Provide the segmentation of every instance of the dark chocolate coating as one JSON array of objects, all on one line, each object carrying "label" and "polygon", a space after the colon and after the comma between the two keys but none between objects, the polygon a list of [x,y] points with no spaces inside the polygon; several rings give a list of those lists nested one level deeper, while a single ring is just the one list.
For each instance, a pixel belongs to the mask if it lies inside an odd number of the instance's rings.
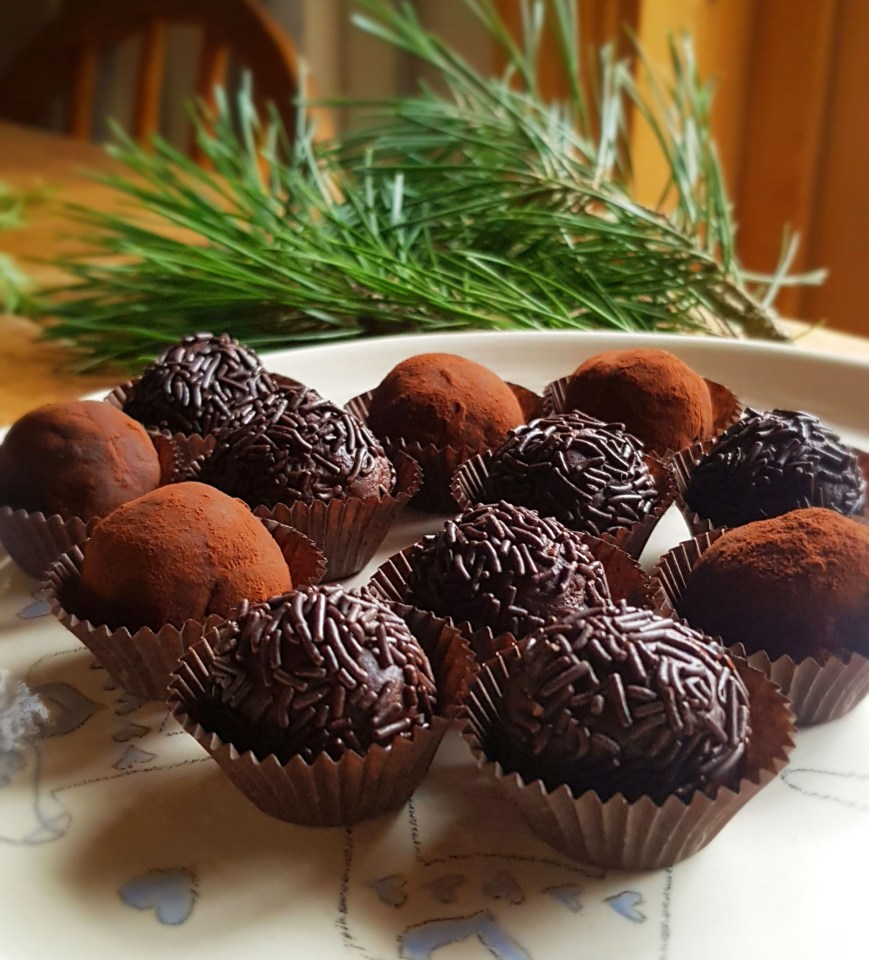
[{"label": "dark chocolate coating", "polygon": [[724,533],[701,557],[689,575],[677,609],[694,627],[721,638],[726,644],[743,643],[748,653],[764,650],[772,661],[785,654],[798,662],[812,655],[822,663],[831,654],[847,655],[852,650],[869,657],[869,527],[825,508],[800,509],[769,520],[754,522]]},{"label": "dark chocolate coating", "polygon": [[575,411],[543,418],[513,431],[503,445],[493,452],[485,492],[488,500],[503,500],[533,508],[543,516],[554,517],[570,528],[600,537],[643,520],[654,507],[658,497],[655,483],[642,456],[642,444],[615,424],[607,424]]},{"label": "dark chocolate coating", "polygon": [[234,425],[220,432],[214,450],[201,464],[198,479],[246,501],[251,507],[317,500],[327,502],[335,498],[380,496],[393,490],[395,477],[394,469],[380,444],[363,423],[350,413],[311,391],[281,391],[264,404],[258,404]]},{"label": "dark chocolate coating", "polygon": [[98,401],[72,401],[43,406],[23,416],[10,429],[0,448],[0,503],[14,508],[88,520],[105,515],[124,503],[155,489],[160,484],[161,470],[159,456],[149,436],[141,425],[110,404]]},{"label": "dark chocolate coating", "polygon": [[347,592],[337,586],[306,588],[260,603],[242,605],[236,620],[217,647],[212,671],[220,703],[215,723],[241,749],[251,749],[261,758],[273,752],[283,763],[296,755],[310,761],[323,752],[337,760],[347,750],[363,753],[372,745],[386,746],[397,737],[412,735],[415,728],[427,725],[433,717],[436,693],[429,660],[403,620],[382,603],[366,595]]},{"label": "dark chocolate coating", "polygon": [[507,770],[519,772],[527,782],[539,778],[550,790],[565,782],[576,796],[594,789],[603,800],[620,793],[632,801],[646,794],[660,804],[672,793],[686,800],[698,789],[711,793],[720,785],[736,786],[750,734],[749,694],[724,650],[683,624],[623,604],[618,607],[590,609],[567,624],[550,626],[533,633],[520,646],[521,658],[506,686],[502,727],[492,748]]},{"label": "dark chocolate coating", "polygon": [[203,333],[186,337],[165,349],[155,361],[145,369],[133,386],[123,408],[128,415],[149,427],[187,434],[210,434],[229,423],[252,401],[269,395],[275,388],[270,375],[265,372],[257,354],[224,334],[217,336]]},{"label": "dark chocolate coating", "polygon": [[749,409],[743,418],[726,431],[697,465],[685,491],[685,500],[690,509],[717,526],[737,526],[753,521],[778,516],[795,509],[812,506],[829,508],[845,515],[861,513],[864,503],[864,479],[855,453],[815,417],[806,413],[780,410],[764,413]]},{"label": "dark chocolate coating", "polygon": [[436,446],[485,450],[501,442],[509,430],[525,421],[521,405],[508,385],[488,368],[459,356],[435,353],[413,356],[397,365],[374,391],[368,415],[368,424],[378,437],[403,439]]},{"label": "dark chocolate coating", "polygon": [[569,530],[556,520],[541,518],[534,510],[502,502],[492,505],[479,505],[454,521],[447,521],[443,532],[425,537],[410,559],[412,571],[407,581],[407,602],[459,622],[468,621],[475,628],[490,627],[495,634],[510,631],[518,638],[552,619],[565,619],[587,606],[603,604],[611,598],[602,564],[595,560],[579,534]]}]

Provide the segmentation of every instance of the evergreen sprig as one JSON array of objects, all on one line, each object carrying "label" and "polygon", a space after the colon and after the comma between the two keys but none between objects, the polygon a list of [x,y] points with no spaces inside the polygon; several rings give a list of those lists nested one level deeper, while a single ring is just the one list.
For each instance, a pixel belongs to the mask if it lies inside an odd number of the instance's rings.
[{"label": "evergreen sprig", "polygon": [[[779,337],[769,309],[779,284],[818,277],[787,278],[784,267],[768,280],[743,275],[734,252],[734,226],[709,126],[709,92],[697,78],[688,41],[672,44],[672,83],[640,87],[630,63],[618,61],[610,47],[599,51],[595,99],[590,101],[578,80],[583,68],[573,0],[526,0],[522,39],[513,38],[491,0],[464,0],[503,51],[506,68],[498,77],[481,76],[442,39],[426,31],[409,3],[362,0],[356,25],[428,64],[439,80],[439,91],[425,85],[412,97],[365,104],[367,126],[332,142],[320,143],[305,112],[293,137],[283,128],[276,111],[258,114],[248,85],[232,101],[220,92],[214,117],[194,110],[198,140],[209,164],[202,168],[159,137],[148,152],[119,132],[111,150],[125,172],[103,178],[131,203],[121,214],[77,209],[100,256],[62,261],[75,282],[51,299],[46,335],[70,339],[84,352],[83,368],[113,362],[137,366],[179,335],[201,329],[224,330],[257,347],[275,347],[398,332],[490,328],[713,331]],[[671,171],[658,210],[634,201],[627,120],[632,110],[652,126]],[[570,89],[563,102],[547,103],[537,87],[537,62],[544,22],[554,29]]]}]

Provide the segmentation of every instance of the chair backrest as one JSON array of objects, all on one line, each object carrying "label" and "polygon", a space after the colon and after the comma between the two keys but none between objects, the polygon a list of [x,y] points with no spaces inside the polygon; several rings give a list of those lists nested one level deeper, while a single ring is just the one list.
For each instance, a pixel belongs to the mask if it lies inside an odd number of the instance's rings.
[{"label": "chair backrest", "polygon": [[[74,0],[18,54],[0,77],[0,118],[26,124],[43,124],[53,104],[66,97],[66,133],[90,139],[94,125],[94,105],[97,93],[100,59],[105,51],[132,37],[141,37],[141,49],[132,101],[132,135],[143,144],[158,129],[165,67],[167,29],[172,25],[195,26],[201,33],[196,89],[196,96],[210,103],[215,86],[225,81],[230,61],[251,72],[258,102],[272,101],[290,130],[294,129],[297,114],[293,105],[300,83],[297,54],[290,38],[256,0]],[[319,137],[331,134],[331,120],[323,110],[316,119]],[[190,151],[196,156],[196,147],[191,134]]]}]

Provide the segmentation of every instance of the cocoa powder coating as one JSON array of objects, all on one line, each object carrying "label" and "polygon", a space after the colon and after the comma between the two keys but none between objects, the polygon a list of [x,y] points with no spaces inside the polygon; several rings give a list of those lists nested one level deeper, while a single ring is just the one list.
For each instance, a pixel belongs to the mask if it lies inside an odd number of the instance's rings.
[{"label": "cocoa powder coating", "polygon": [[526,421],[519,402],[509,386],[488,368],[464,358],[448,354],[433,353],[414,356],[398,364],[373,392],[367,423],[380,438],[399,438],[440,447],[469,448],[479,451],[495,446],[503,440],[509,430]]},{"label": "cocoa powder coating", "polygon": [[680,449],[713,436],[713,410],[708,388],[704,380],[679,358],[664,350],[640,348],[636,349],[608,351],[589,358],[573,372],[565,394],[565,409],[580,410],[601,420],[624,423],[626,431],[641,439],[647,451],[659,453]]},{"label": "cocoa powder coating", "polygon": [[830,655],[856,651],[869,656],[869,527],[826,508],[800,509],[769,520],[754,522],[725,533],[704,553],[691,573],[677,609],[696,628],[721,637],[726,644],[743,643],[749,653],[765,650],[772,661],[786,654],[797,662],[811,655],[823,662]]},{"label": "cocoa powder coating", "polygon": [[27,413],[12,426],[0,448],[0,503],[15,508],[89,520],[108,513],[120,505],[155,489],[160,482],[161,469],[158,455],[151,440],[143,427],[124,413],[107,403],[95,401],[74,401],[47,405]]},{"label": "cocoa powder coating", "polygon": [[244,504],[204,484],[188,482],[163,487],[117,509],[98,523],[85,547],[79,589],[67,609],[96,623],[136,630],[145,625],[157,631],[167,622],[179,627],[188,619],[203,620],[211,613],[226,617],[244,600],[260,601],[292,589],[291,576],[279,546]]}]

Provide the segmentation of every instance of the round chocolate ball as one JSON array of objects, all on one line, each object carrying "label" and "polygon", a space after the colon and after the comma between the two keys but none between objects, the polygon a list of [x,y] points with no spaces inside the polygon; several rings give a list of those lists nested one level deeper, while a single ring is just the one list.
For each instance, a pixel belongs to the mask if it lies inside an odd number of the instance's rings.
[{"label": "round chocolate ball", "polygon": [[99,624],[136,630],[144,626],[157,630],[167,623],[180,628],[187,619],[202,621],[210,614],[228,617],[243,599],[262,600],[292,588],[290,572],[279,547],[260,521],[240,502],[204,484],[188,482],[165,486],[124,505],[98,522],[83,549],[80,585],[70,611]]},{"label": "round chocolate ball", "polygon": [[259,405],[238,423],[218,433],[215,448],[200,464],[198,479],[242,499],[252,507],[338,499],[381,496],[392,491],[395,481],[394,469],[383,448],[368,428],[351,413],[310,391],[282,391],[267,404]]},{"label": "round chocolate ball", "polygon": [[333,586],[304,589],[261,603],[244,604],[226,636],[218,644],[212,670],[220,704],[217,723],[239,749],[250,749],[261,758],[274,753],[283,763],[297,755],[310,762],[323,752],[338,760],[347,750],[363,754],[371,745],[387,746],[397,738],[411,736],[416,728],[430,724],[437,694],[428,658],[403,620],[385,605],[372,598]]},{"label": "round chocolate ball", "polygon": [[127,414],[149,427],[181,433],[206,435],[229,423],[253,401],[268,396],[274,389],[274,385],[256,353],[224,334],[218,336],[204,333],[186,337],[165,349],[134,383],[122,407]]},{"label": "round chocolate ball", "polygon": [[815,508],[797,510],[773,519],[754,522],[725,533],[705,551],[690,574],[677,609],[696,628],[723,639],[726,644],[743,643],[748,653],[764,650],[772,661],[787,653],[795,662],[813,656],[823,663],[832,654],[845,655],[852,650],[869,657],[869,527],[830,510]]},{"label": "round chocolate ball", "polygon": [[599,537],[631,526],[646,517],[658,500],[656,485],[643,458],[642,446],[634,437],[623,432],[619,424],[608,424],[575,412],[542,418],[515,430],[492,455],[485,487],[486,499],[493,501],[501,499],[535,509],[543,516],[555,518],[570,528]]},{"label": "round chocolate ball", "polygon": [[578,410],[601,420],[623,423],[627,431],[641,440],[647,451],[661,453],[686,447],[697,441],[708,439],[713,433],[713,409],[708,387],[704,379],[677,357],[664,350],[639,348],[604,352],[588,359],[574,371],[566,388],[565,410]]},{"label": "round chocolate ball", "polygon": [[690,509],[716,526],[736,526],[777,516],[802,507],[827,507],[846,515],[861,513],[864,505],[864,479],[856,454],[817,418],[807,413],[781,410],[764,413],[749,409],[743,418],[722,434],[696,467],[687,485],[684,498]]},{"label": "round chocolate ball", "polygon": [[521,405],[509,386],[488,368],[464,358],[448,354],[431,353],[414,356],[400,363],[389,373],[375,390],[370,404],[368,424],[377,436],[383,438],[398,438],[438,447],[469,448],[479,452],[501,443],[509,430],[525,421]]},{"label": "round chocolate ball", "polygon": [[594,789],[603,801],[619,793],[631,801],[647,795],[659,804],[672,794],[687,800],[698,789],[712,794],[719,785],[737,786],[750,734],[749,694],[727,654],[696,631],[645,609],[620,607],[592,608],[566,624],[552,625],[532,634],[520,645],[521,657],[506,685],[501,729],[494,747],[497,759],[528,781],[540,778],[550,791],[565,783],[576,796]]},{"label": "round chocolate ball", "polygon": [[96,401],[73,401],[46,405],[23,416],[10,429],[0,448],[0,503],[15,508],[89,520],[106,514],[125,502],[155,489],[161,481],[161,468],[158,454],[149,436],[140,424],[109,404]]},{"label": "round chocolate ball", "polygon": [[447,521],[441,533],[425,537],[410,559],[412,569],[407,579],[407,602],[459,622],[468,622],[476,629],[489,626],[495,634],[509,631],[518,638],[549,621],[568,618],[579,610],[608,601],[610,596],[603,565],[593,557],[582,537],[551,518],[543,518],[528,508],[504,503],[478,506],[454,520]]}]

